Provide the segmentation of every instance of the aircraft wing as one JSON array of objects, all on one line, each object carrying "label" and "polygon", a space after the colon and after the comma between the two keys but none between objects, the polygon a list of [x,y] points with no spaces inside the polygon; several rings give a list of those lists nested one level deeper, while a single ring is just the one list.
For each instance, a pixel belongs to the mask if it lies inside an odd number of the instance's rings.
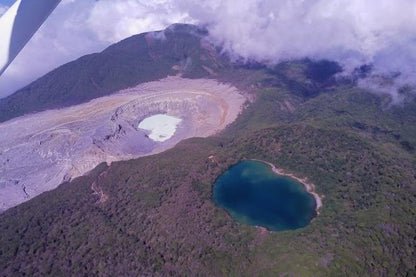
[{"label": "aircraft wing", "polygon": [[0,19],[0,75],[5,71],[8,66],[14,59],[34,34],[60,2],[62,0],[17,0],[3,15]]}]

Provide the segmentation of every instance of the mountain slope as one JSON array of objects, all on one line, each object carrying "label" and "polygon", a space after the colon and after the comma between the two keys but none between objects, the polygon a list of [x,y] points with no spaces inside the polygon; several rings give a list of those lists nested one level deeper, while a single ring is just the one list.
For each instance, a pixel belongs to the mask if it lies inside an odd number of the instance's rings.
[{"label": "mountain slope", "polygon": [[[389,106],[388,98],[375,95],[358,88],[351,82],[340,82],[332,75],[340,70],[330,61],[313,65],[308,61],[284,63],[271,70],[263,66],[240,66],[222,65],[227,69],[224,75],[218,69],[216,78],[230,82],[250,93],[253,101],[225,131],[213,137],[190,139],[163,153],[134,160],[99,165],[90,174],[62,184],[55,190],[41,194],[34,199],[0,214],[0,275],[13,275],[168,276],[414,276],[416,272],[416,154],[414,149],[416,134],[416,102],[412,100],[400,106]],[[317,193],[323,196],[323,205],[318,216],[305,228],[284,232],[269,232],[261,228],[239,224],[212,201],[212,184],[227,168],[244,159],[262,159],[315,183]],[[190,71],[197,76],[205,71],[202,66]],[[219,58],[209,63],[213,69]],[[186,58],[181,65],[186,68]],[[128,47],[137,47],[133,42]]]},{"label": "mountain slope", "polygon": [[[161,154],[134,160],[114,163],[109,167],[100,164],[91,174],[76,179],[0,215],[0,270],[6,275],[20,274],[61,275],[174,275],[226,276],[231,275],[262,276],[269,275],[336,276],[414,275],[416,238],[414,238],[416,189],[415,155],[408,152],[397,144],[392,144],[389,137],[381,136],[376,139],[361,134],[361,130],[347,129],[342,126],[323,125],[331,112],[323,110],[318,114],[310,112],[311,106],[324,107],[339,97],[345,109],[354,112],[350,105],[358,109],[371,108],[378,119],[385,112],[395,123],[400,121],[376,102],[349,102],[360,94],[374,100],[378,97],[359,91],[339,89],[332,95],[321,95],[302,104],[296,104],[297,97],[277,89],[267,88],[258,94],[257,99],[225,133],[213,138],[188,140]],[[212,184],[229,166],[245,158],[264,159],[315,183],[319,194],[325,196],[320,215],[307,227],[289,232],[268,232],[259,228],[239,224],[212,201]],[[338,119],[348,119],[349,115],[342,113]],[[364,115],[356,115],[356,120],[363,120]],[[404,132],[407,127],[400,127],[397,131]],[[304,118],[306,112],[314,118]]]},{"label": "mountain slope", "polygon": [[160,79],[170,75],[181,74],[185,77],[193,78],[209,76],[223,66],[222,59],[213,47],[203,38],[208,34],[204,30],[192,25],[174,24],[163,31],[140,34],[126,39],[109,47],[100,53],[87,55],[54,70],[8,97],[0,100],[0,122],[19,116],[48,109],[65,107],[86,102],[92,99],[112,93],[122,89],[134,86],[141,83]]}]

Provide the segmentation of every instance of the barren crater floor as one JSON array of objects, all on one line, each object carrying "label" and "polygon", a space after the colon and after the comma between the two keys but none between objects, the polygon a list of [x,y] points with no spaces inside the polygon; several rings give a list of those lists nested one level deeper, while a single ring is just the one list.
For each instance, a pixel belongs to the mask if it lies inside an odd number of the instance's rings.
[{"label": "barren crater floor", "polygon": [[[95,99],[87,103],[67,108],[42,112],[17,118],[0,124],[0,212],[27,200],[45,191],[53,189],[63,182],[86,173],[102,162],[107,162],[135,158],[164,151],[184,139],[192,137],[206,137],[219,131],[236,119],[246,99],[236,88],[213,80],[203,79],[194,80],[177,77],[169,77],[162,80],[142,84],[105,97]],[[181,119],[172,137],[159,143],[149,138],[146,130],[137,127],[143,119],[156,114],[161,114]]]}]

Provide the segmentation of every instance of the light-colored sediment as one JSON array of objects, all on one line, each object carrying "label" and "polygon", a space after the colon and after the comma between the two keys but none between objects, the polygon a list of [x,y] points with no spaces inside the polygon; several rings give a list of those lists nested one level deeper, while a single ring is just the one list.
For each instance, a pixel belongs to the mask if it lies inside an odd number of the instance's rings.
[{"label": "light-colored sediment", "polygon": [[301,178],[294,175],[295,174],[285,172],[283,169],[278,168],[273,164],[269,162],[266,161],[253,159],[253,161],[256,161],[264,163],[270,166],[275,173],[282,176],[286,176],[291,178],[295,180],[304,185],[304,186],[308,193],[310,193],[315,198],[316,204],[316,211],[319,216],[319,210],[322,206],[322,197],[318,194],[316,193],[315,189],[315,185],[307,181],[307,178]]},{"label": "light-colored sediment", "polygon": [[153,115],[144,119],[138,124],[138,128],[149,132],[148,137],[154,141],[163,142],[171,138],[175,133],[178,125],[182,120],[182,119],[170,116],[163,114],[156,114],[158,115]]},{"label": "light-colored sediment", "polygon": [[[130,159],[160,152],[172,147],[181,140],[192,137],[206,137],[214,134],[223,129],[237,118],[247,97],[230,85],[220,83],[214,80],[204,79],[193,80],[176,77],[169,77],[162,80],[142,84],[105,97],[98,98],[86,103],[62,109],[52,110],[24,116],[0,124],[0,212],[27,200],[45,191],[55,188],[64,181],[85,174],[100,163]],[[164,114],[182,119],[172,137],[164,142],[156,142],[148,138],[149,132],[136,127],[145,118],[156,114]]]}]

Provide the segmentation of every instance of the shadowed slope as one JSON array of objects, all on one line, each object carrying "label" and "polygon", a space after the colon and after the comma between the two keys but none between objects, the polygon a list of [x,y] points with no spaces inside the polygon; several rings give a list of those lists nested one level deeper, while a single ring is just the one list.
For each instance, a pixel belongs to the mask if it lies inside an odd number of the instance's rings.
[{"label": "shadowed slope", "polygon": [[74,61],[64,65],[52,71],[41,78],[4,99],[0,99],[0,122],[29,113],[55,108],[65,107],[86,102],[92,99],[145,82],[161,79],[169,75],[181,74],[185,77],[196,78],[209,76],[223,66],[221,59],[214,48],[207,42],[203,40],[207,33],[202,29],[192,25],[185,25],[175,24],[162,31],[142,34],[133,36],[111,46],[99,53],[84,56]]}]

